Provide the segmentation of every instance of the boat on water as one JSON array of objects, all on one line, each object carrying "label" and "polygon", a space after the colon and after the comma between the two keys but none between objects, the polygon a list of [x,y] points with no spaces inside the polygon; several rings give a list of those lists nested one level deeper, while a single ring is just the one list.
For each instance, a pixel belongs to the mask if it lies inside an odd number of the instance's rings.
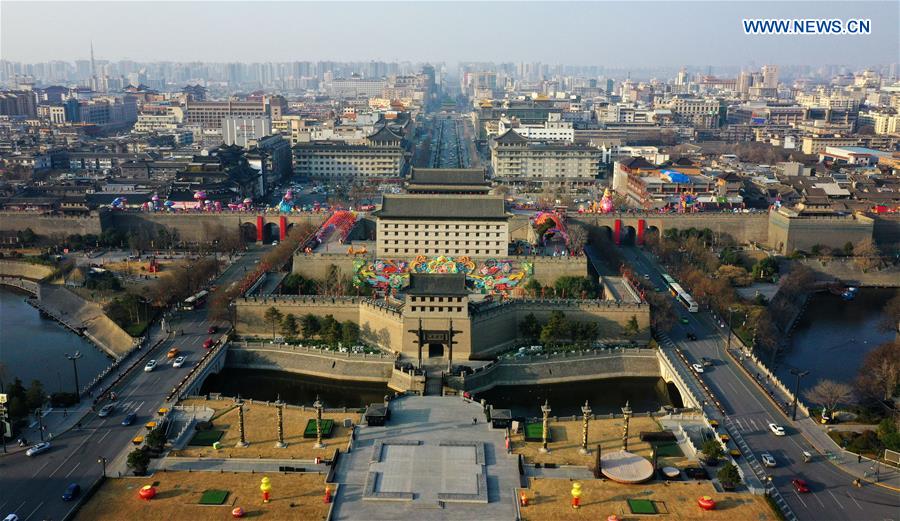
[{"label": "boat on water", "polygon": [[854,299],[858,293],[859,288],[855,287],[849,287],[841,293],[841,297],[846,301],[849,301]]}]

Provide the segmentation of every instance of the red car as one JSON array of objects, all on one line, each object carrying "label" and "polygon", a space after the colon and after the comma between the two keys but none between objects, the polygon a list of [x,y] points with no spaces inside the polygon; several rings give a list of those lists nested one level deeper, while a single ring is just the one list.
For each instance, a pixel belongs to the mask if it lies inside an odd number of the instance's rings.
[{"label": "red car", "polygon": [[209,349],[213,346],[214,342],[212,338],[208,338],[203,344],[203,346],[205,349]]},{"label": "red car", "polygon": [[208,329],[208,334],[215,334],[217,331],[217,326],[213,325],[210,325]]},{"label": "red car", "polygon": [[799,493],[809,493],[810,491],[807,484],[804,480],[800,479],[792,479],[791,483],[795,490]]}]

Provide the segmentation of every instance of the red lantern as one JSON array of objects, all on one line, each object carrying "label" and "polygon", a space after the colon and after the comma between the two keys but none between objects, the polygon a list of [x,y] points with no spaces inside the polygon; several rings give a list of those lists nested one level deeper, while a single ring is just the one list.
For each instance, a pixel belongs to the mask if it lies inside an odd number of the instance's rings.
[{"label": "red lantern", "polygon": [[234,518],[239,518],[243,517],[245,513],[243,509],[242,508],[238,506],[233,509],[231,513]]},{"label": "red lantern", "polygon": [[148,501],[156,496],[157,491],[153,486],[149,485],[144,485],[139,491],[139,496],[143,499]]},{"label": "red lantern", "polygon": [[697,499],[698,505],[701,509],[706,510],[711,510],[715,509],[716,503],[710,496],[703,496]]}]

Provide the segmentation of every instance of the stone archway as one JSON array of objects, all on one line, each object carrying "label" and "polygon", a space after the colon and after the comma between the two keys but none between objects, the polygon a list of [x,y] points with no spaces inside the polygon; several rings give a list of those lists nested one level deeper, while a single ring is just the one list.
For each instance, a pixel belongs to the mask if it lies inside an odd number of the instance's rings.
[{"label": "stone archway", "polygon": [[620,239],[620,245],[625,246],[634,246],[636,243],[636,238],[637,236],[635,227],[631,226],[624,226],[621,228]]},{"label": "stone archway", "polygon": [[257,229],[256,225],[252,222],[245,222],[240,225],[240,233],[242,240],[246,243],[252,243],[257,241]]},{"label": "stone archway", "polygon": [[279,240],[280,234],[279,224],[272,222],[274,223],[266,223],[263,228],[263,243],[270,243],[274,241]]},{"label": "stone archway", "polygon": [[444,358],[445,345],[441,343],[428,343],[428,358]]}]

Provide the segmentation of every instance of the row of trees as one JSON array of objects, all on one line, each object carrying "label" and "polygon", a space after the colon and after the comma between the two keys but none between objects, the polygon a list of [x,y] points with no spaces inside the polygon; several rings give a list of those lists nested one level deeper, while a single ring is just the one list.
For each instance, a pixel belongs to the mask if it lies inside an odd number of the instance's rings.
[{"label": "row of trees", "polygon": [[292,313],[283,314],[274,305],[264,312],[264,321],[271,326],[274,339],[277,330],[287,339],[292,340],[301,335],[303,339],[311,339],[317,337],[330,344],[342,343],[347,345],[358,343],[360,335],[359,325],[349,320],[340,323],[330,314],[321,318],[312,314],[304,315],[299,319]]},{"label": "row of trees", "polygon": [[[568,319],[562,311],[552,311],[546,323],[542,324],[533,313],[527,314],[519,325],[519,333],[521,337],[531,341],[538,341],[548,346],[557,346],[563,344],[573,344],[577,346],[589,346],[599,335],[599,325],[595,322],[581,322]],[[636,335],[639,331],[639,326],[636,317],[632,316],[625,328],[628,335]]]},{"label": "row of trees", "polygon": [[31,412],[43,405],[46,399],[46,393],[43,386],[39,380],[33,380],[27,389],[19,378],[15,378],[10,386],[6,386],[5,391],[7,398],[6,408],[12,424],[16,425],[28,417]]},{"label": "row of trees", "polygon": [[524,285],[524,289],[529,296],[533,298],[570,298],[575,299],[582,298],[593,299],[598,297],[599,293],[599,289],[596,283],[591,279],[587,277],[577,276],[561,276],[551,285],[543,286],[537,279],[532,278]]}]

